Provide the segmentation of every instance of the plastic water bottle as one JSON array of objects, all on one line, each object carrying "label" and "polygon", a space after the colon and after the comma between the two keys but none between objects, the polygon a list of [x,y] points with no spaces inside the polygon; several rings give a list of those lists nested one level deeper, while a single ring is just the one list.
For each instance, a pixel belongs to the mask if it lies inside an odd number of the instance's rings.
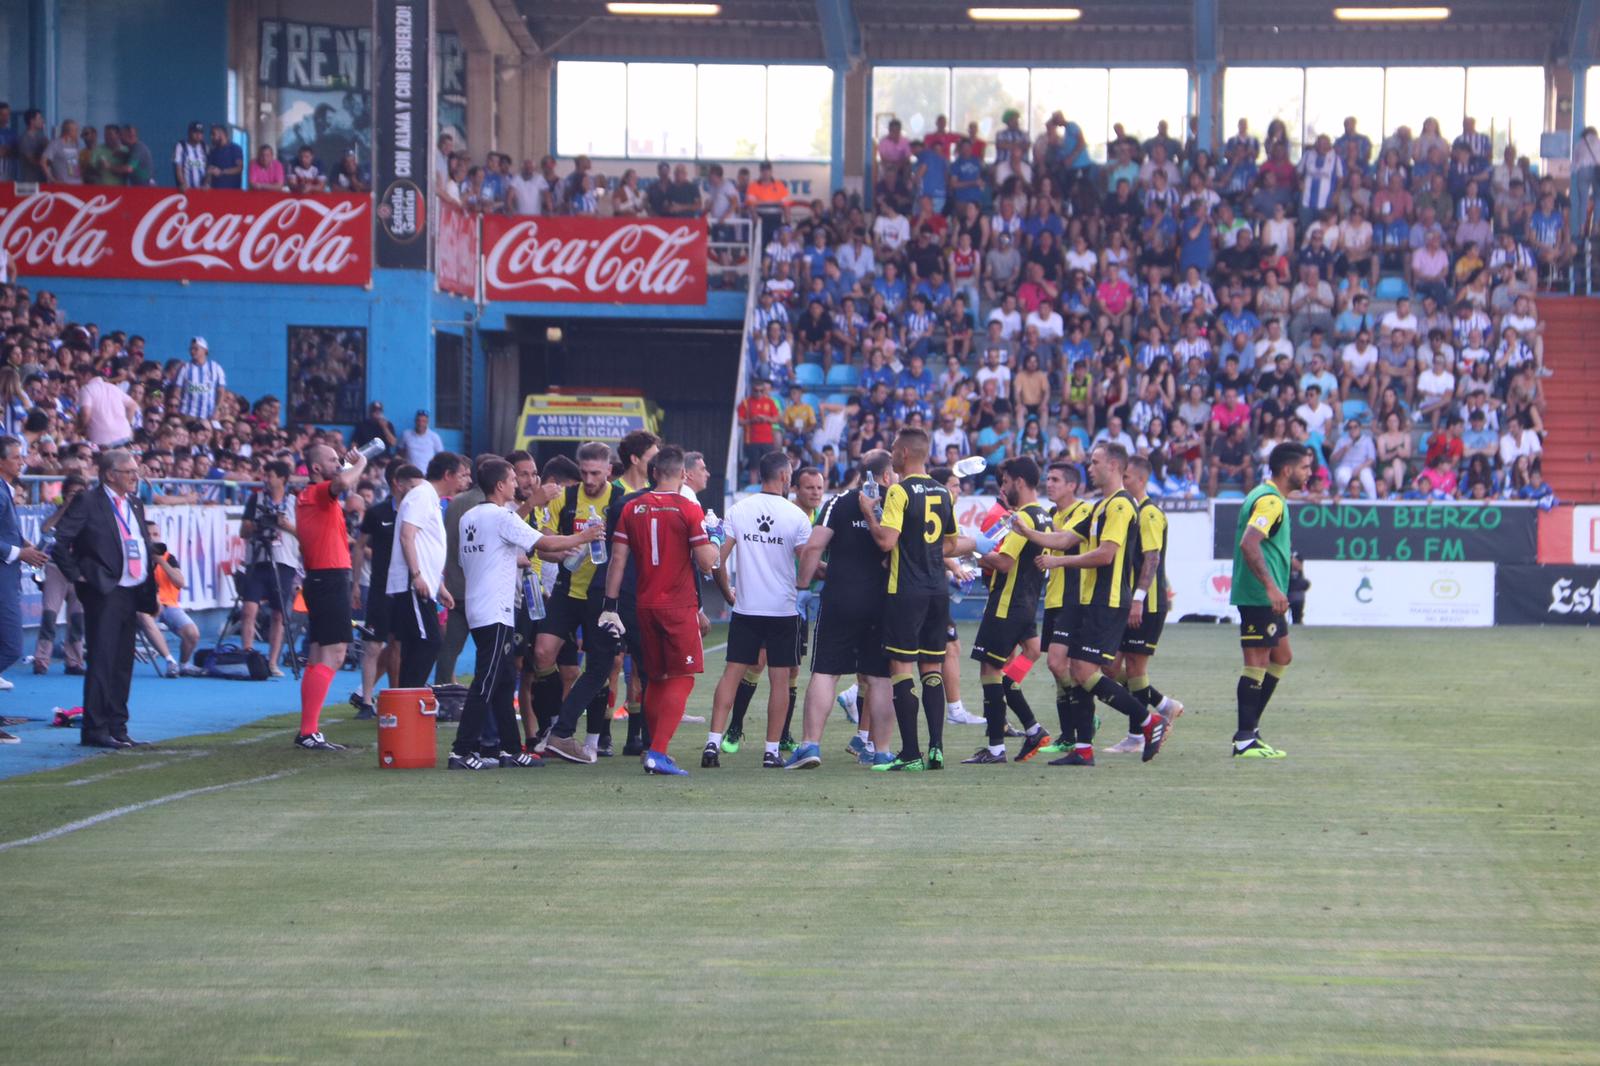
[{"label": "plastic water bottle", "polygon": [[970,556],[960,561],[959,574],[953,573],[950,579],[953,586],[951,594],[952,602],[958,603],[971,593],[981,576],[981,570],[976,564],[976,556]]},{"label": "plastic water bottle", "polygon": [[985,471],[987,467],[987,460],[982,456],[970,456],[958,460],[952,467],[953,473],[958,477],[964,479],[977,476]]},{"label": "plastic water bottle", "polygon": [[[360,446],[357,450],[369,463],[388,449],[386,443],[380,438],[374,438]],[[353,467],[353,463],[346,463],[341,467],[347,470]]]},{"label": "plastic water bottle", "polygon": [[[608,560],[608,550],[604,537],[601,537],[589,542],[588,547],[589,559],[596,566],[603,565]],[[585,523],[585,528],[598,526],[603,528],[605,522],[593,505],[590,505],[588,518]]]},{"label": "plastic water bottle", "polygon": [[726,537],[725,527],[722,520],[716,513],[714,509],[707,509],[704,514],[702,528],[707,534],[711,544],[719,548],[724,544]]},{"label": "plastic water bottle", "polygon": [[882,511],[881,501],[882,495],[882,486],[873,474],[869,472],[865,476],[860,492],[862,497],[870,501],[872,506],[874,515],[881,517]]},{"label": "plastic water bottle", "polygon": [[525,609],[531,621],[541,621],[546,615],[546,609],[541,582],[534,581],[530,574],[525,573],[522,578],[522,583]]}]

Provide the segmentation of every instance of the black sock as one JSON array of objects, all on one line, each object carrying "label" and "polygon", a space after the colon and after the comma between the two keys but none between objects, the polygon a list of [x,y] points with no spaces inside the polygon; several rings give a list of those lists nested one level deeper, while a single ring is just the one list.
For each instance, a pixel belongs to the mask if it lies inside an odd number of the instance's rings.
[{"label": "black sock", "polygon": [[749,707],[757,691],[757,682],[747,677],[741,678],[735,693],[732,715],[728,732],[738,734],[743,732],[745,718]]},{"label": "black sock", "polygon": [[1024,731],[1029,731],[1037,724],[1037,720],[1022,691],[1014,679],[1007,675],[1002,675],[1002,680],[1005,702],[1012,712],[1016,714]]},{"label": "black sock", "polygon": [[1252,675],[1262,672],[1258,669],[1246,668],[1237,682],[1237,730],[1234,737],[1235,741],[1244,741],[1252,738],[1258,725],[1261,714],[1260,696],[1264,686],[1261,678]]},{"label": "black sock", "polygon": [[1167,697],[1152,685],[1149,685],[1143,691],[1143,697],[1147,705],[1153,709],[1158,709]]},{"label": "black sock", "polygon": [[897,757],[903,760],[910,760],[920,757],[920,744],[918,736],[918,720],[919,703],[915,689],[915,679],[909,675],[902,675],[895,679],[893,685],[893,703],[901,739],[901,747]]},{"label": "black sock", "polygon": [[554,724],[558,716],[562,698],[562,680],[558,668],[551,668],[547,674],[536,675],[532,693],[533,708],[540,732],[547,732]]},{"label": "black sock", "polygon": [[796,676],[791,676],[788,691],[788,706],[781,739],[785,742],[793,742],[791,728],[797,701],[798,684]]},{"label": "black sock", "polygon": [[1279,682],[1279,677],[1269,672],[1262,678],[1258,701],[1257,720],[1265,710]]},{"label": "black sock", "polygon": [[942,673],[935,670],[921,674],[921,700],[929,735],[929,749],[942,749],[942,728],[944,723],[946,708],[946,698],[943,683]]},{"label": "black sock", "polygon": [[604,734],[608,732],[610,708],[609,687],[600,690],[590,701],[586,709],[586,731],[591,734]]},{"label": "black sock", "polygon": [[1093,696],[1129,718],[1130,722],[1130,732],[1138,732],[1150,712],[1144,705],[1130,694],[1127,689],[1110,678],[1102,674],[1091,690]]},{"label": "black sock", "polygon": [[1074,736],[1075,724],[1072,693],[1081,691],[1072,683],[1058,680],[1055,700],[1060,728],[1059,737],[1070,740]]},{"label": "black sock", "polygon": [[1073,725],[1071,735],[1074,735],[1078,744],[1092,744],[1095,733],[1095,722],[1094,699],[1090,693],[1082,688],[1074,687],[1069,695]]},{"label": "black sock", "polygon": [[1006,704],[1005,691],[1000,679],[995,678],[982,681],[983,711],[987,728],[987,740],[990,746],[1004,744],[1006,718]]},{"label": "black sock", "polygon": [[858,723],[867,720],[866,700],[866,686],[858,682],[855,698],[855,705],[857,713],[857,719]]}]

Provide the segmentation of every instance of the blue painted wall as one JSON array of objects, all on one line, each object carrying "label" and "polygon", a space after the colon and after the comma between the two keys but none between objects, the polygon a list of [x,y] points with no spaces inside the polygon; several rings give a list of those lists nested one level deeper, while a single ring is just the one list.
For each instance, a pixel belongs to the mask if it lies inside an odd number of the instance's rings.
[{"label": "blue painted wall", "polygon": [[[55,291],[71,320],[97,323],[103,330],[122,329],[145,336],[152,359],[185,358],[190,337],[202,334],[227,374],[230,387],[253,399],[269,393],[283,398],[287,390],[287,328],[292,325],[364,327],[368,330],[368,399],[382,399],[391,418],[403,429],[414,410],[434,407],[433,320],[464,320],[472,304],[434,292],[432,274],[397,271],[376,271],[371,291],[353,287],[29,278],[33,287]],[[463,447],[473,443],[462,431],[440,431],[449,447]],[[475,344],[474,384],[482,382],[481,346]],[[460,334],[460,325],[439,327]]]},{"label": "blue painted wall", "polygon": [[[227,121],[228,4],[223,0],[0,0],[0,98],[9,101],[17,115],[30,105],[42,108],[51,127],[66,117],[99,127],[107,122],[136,124],[159,164],[171,156],[171,148],[192,118],[209,123]],[[170,169],[158,168],[158,181],[170,185]],[[54,26],[53,34],[38,32],[45,26]]]}]

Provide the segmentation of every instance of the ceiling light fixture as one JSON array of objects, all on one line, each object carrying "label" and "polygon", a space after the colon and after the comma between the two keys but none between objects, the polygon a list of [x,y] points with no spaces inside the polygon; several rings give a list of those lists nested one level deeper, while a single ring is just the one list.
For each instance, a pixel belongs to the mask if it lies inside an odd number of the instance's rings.
[{"label": "ceiling light fixture", "polygon": [[1081,9],[1067,7],[1057,8],[973,7],[967,10],[968,18],[977,21],[1043,22],[1065,22],[1078,20],[1082,14]]},{"label": "ceiling light fixture", "polygon": [[1445,21],[1451,16],[1451,8],[1442,6],[1429,6],[1427,7],[1337,7],[1333,9],[1334,18],[1343,21],[1401,22],[1406,21]]},{"label": "ceiling light fixture", "polygon": [[605,5],[608,12],[613,15],[659,17],[712,17],[721,14],[721,4],[710,3],[633,2],[609,2]]}]

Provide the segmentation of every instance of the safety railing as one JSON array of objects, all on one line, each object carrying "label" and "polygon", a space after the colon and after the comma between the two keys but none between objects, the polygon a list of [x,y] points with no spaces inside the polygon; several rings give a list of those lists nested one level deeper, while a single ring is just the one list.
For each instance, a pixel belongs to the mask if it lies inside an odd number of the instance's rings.
[{"label": "safety railing", "polygon": [[[250,493],[264,487],[262,482],[212,479],[174,478],[140,479],[141,490],[148,486],[152,500],[158,503],[173,503],[235,505],[242,504]],[[27,503],[34,504],[55,502],[60,499],[62,487],[68,475],[60,474],[23,475],[18,480],[28,493]],[[98,484],[97,479],[90,479],[91,488]]]}]

